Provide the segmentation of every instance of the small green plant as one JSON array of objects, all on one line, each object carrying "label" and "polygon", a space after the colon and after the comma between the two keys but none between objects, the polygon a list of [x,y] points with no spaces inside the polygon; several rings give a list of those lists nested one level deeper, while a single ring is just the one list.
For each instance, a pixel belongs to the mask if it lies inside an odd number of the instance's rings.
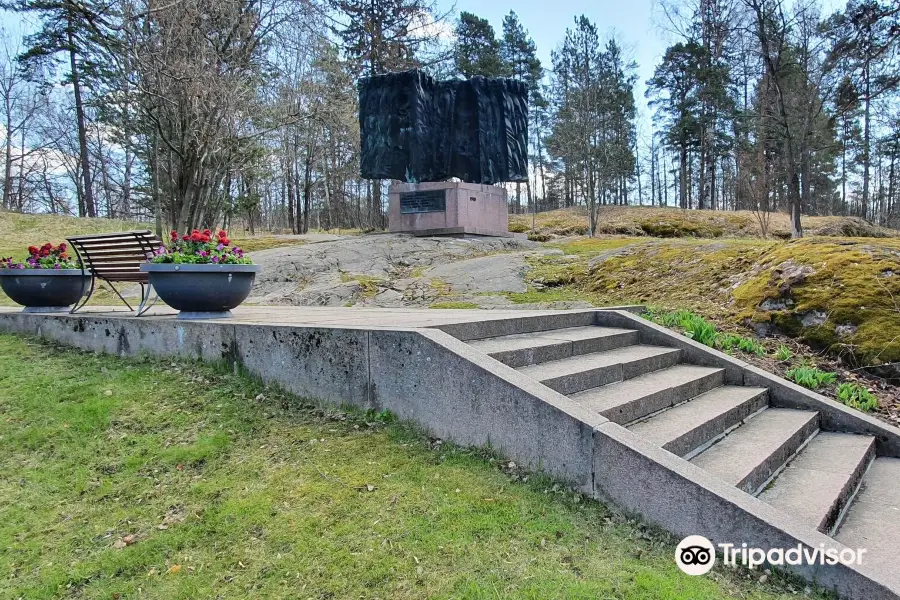
[{"label": "small green plant", "polygon": [[793,356],[792,350],[782,343],[777,350],[775,357],[779,362],[786,362],[790,361]]},{"label": "small green plant", "polygon": [[856,383],[840,383],[837,388],[837,397],[839,401],[848,406],[866,412],[878,407],[878,398],[865,387]]},{"label": "small green plant", "polygon": [[801,365],[788,370],[785,375],[787,379],[791,380],[800,385],[809,389],[817,389],[823,386],[835,383],[837,377],[836,373],[822,371],[815,367],[807,365]]},{"label": "small green plant", "polygon": [[650,309],[644,315],[650,320],[668,327],[673,327],[682,329],[685,335],[697,342],[711,347],[715,345],[717,335],[716,326],[699,315],[687,310],[679,310],[671,312],[660,311]]},{"label": "small green plant", "polygon": [[736,348],[746,353],[758,356],[764,356],[766,353],[766,348],[759,342],[753,339],[740,336],[733,334],[719,334],[715,344],[721,349],[727,352]]},{"label": "small green plant", "polygon": [[736,348],[747,353],[762,356],[767,353],[766,348],[756,340],[732,334],[727,334],[718,332],[715,325],[702,317],[688,310],[666,311],[650,308],[642,315],[649,320],[667,327],[681,329],[686,336],[704,345],[721,349],[727,352]]},{"label": "small green plant", "polygon": [[697,315],[691,315],[690,317],[681,322],[681,326],[684,330],[685,335],[697,342],[711,347],[715,345],[717,335],[716,326]]}]

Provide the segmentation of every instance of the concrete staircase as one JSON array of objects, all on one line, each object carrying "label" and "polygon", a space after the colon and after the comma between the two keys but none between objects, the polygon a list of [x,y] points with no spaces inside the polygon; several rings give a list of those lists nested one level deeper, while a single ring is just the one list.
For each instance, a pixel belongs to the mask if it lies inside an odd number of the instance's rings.
[{"label": "concrete staircase", "polygon": [[849,547],[869,549],[865,560],[887,567],[894,564],[900,545],[900,458],[877,457],[875,436],[823,430],[819,412],[772,406],[767,388],[726,385],[725,369],[685,364],[679,348],[642,344],[637,330],[594,326],[581,326],[479,339],[467,342],[474,348],[511,367],[649,441],[781,511],[797,521],[830,536]]}]

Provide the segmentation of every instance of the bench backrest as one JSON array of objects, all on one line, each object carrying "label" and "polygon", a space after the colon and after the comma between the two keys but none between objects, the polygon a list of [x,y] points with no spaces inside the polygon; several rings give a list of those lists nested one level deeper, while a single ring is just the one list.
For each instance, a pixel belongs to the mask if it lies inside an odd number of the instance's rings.
[{"label": "bench backrest", "polygon": [[129,282],[148,282],[148,274],[140,271],[140,266],[153,256],[158,247],[162,245],[161,240],[149,230],[77,236],[66,238],[82,262],[84,270],[103,280]]}]

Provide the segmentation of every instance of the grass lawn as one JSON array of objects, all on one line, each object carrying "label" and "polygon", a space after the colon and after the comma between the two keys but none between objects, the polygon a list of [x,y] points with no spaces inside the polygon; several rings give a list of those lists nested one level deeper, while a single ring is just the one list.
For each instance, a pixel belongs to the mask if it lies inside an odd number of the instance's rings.
[{"label": "grass lawn", "polygon": [[758,574],[720,569],[701,579],[682,575],[673,562],[674,541],[539,477],[531,477],[486,454],[435,442],[401,425],[377,417],[321,410],[237,376],[220,374],[204,366],[85,354],[7,335],[0,335],[0,597],[5,598],[607,598],[700,600],[710,598],[793,598],[803,587],[775,576],[760,584]]}]

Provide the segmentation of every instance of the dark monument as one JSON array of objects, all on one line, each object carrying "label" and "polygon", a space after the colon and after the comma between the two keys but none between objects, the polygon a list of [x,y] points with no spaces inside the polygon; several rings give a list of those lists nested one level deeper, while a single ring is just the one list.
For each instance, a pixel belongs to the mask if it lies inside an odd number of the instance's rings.
[{"label": "dark monument", "polygon": [[[437,82],[419,70],[363,78],[360,82],[361,174],[366,179],[391,179],[406,182],[391,187],[390,230],[426,234],[451,233],[509,236],[505,189],[492,184],[527,181],[528,94],[524,83],[510,79],[475,77],[469,80]],[[448,182],[457,177],[462,183]]]}]

